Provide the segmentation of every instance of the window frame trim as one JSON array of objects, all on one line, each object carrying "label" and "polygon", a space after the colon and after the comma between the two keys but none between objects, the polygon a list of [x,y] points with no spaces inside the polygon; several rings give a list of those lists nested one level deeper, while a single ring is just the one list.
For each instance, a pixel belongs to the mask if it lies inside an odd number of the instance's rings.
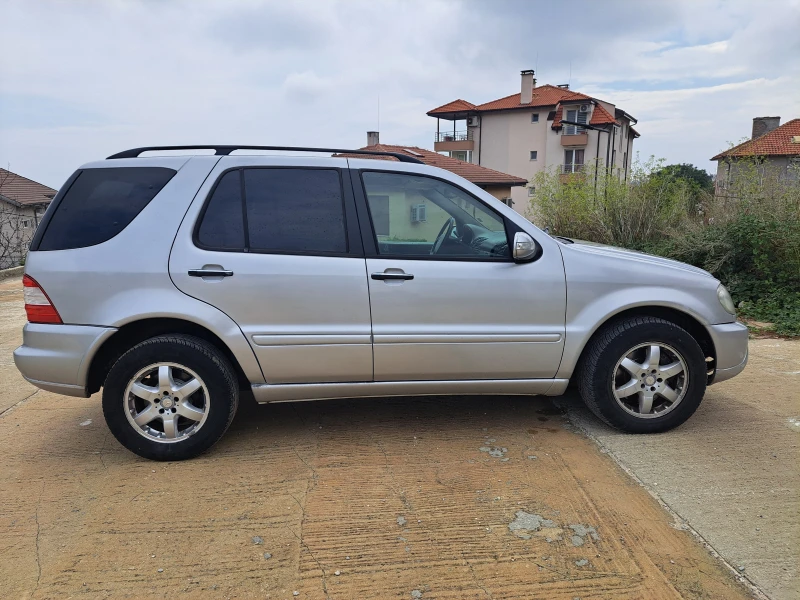
[{"label": "window frame trim", "polygon": [[[356,202],[359,212],[359,220],[366,258],[392,260],[421,260],[451,262],[471,262],[514,263],[512,248],[514,234],[518,231],[523,231],[512,223],[503,215],[492,208],[484,201],[462,187],[444,178],[424,173],[373,168],[365,169],[351,169],[351,174],[356,178],[353,182]],[[372,220],[365,183],[363,179],[363,173],[379,173],[422,177],[439,181],[451,185],[474,199],[502,220],[506,237],[509,253],[508,258],[476,255],[472,257],[445,255],[422,255],[380,254],[379,245]],[[535,262],[542,254],[541,249],[536,258],[531,262]]]},{"label": "window frame trim", "polygon": [[[198,213],[192,228],[191,240],[194,246],[201,250],[213,252],[224,252],[246,254],[283,255],[296,256],[351,257],[364,257],[360,237],[353,227],[348,227],[348,212],[352,211],[352,216],[356,215],[352,194],[348,194],[344,176],[342,172],[349,170],[340,167],[326,166],[278,165],[239,165],[229,167],[220,172],[203,201],[203,205]],[[324,170],[337,172],[342,206],[345,246],[345,252],[305,251],[268,249],[270,250],[254,249],[249,246],[249,237],[244,173],[245,169],[298,170]],[[243,248],[226,248],[207,246],[199,241],[199,231],[211,200],[218,186],[224,177],[231,171],[240,171],[240,192],[245,244]]]}]

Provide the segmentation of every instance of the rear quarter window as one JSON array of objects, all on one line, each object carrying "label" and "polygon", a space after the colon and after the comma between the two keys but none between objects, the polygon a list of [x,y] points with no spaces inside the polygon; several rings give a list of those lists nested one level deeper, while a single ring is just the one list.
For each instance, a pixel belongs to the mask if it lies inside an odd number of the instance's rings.
[{"label": "rear quarter window", "polygon": [[172,178],[176,174],[176,170],[160,167],[118,167],[81,170],[69,188],[53,210],[38,245],[38,250],[60,250],[80,248],[100,244],[114,237],[127,227]]}]

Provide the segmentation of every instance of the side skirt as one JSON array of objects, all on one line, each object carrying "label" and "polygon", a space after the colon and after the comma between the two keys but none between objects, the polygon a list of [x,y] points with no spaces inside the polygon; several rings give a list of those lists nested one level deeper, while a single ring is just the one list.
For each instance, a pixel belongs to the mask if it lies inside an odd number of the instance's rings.
[{"label": "side skirt", "polygon": [[305,384],[252,384],[252,391],[257,402],[262,403],[301,401],[345,398],[440,395],[475,395],[488,394],[511,395],[538,395],[557,396],[563,394],[569,384],[569,379],[528,379],[524,380],[468,380],[434,381],[366,382]]}]

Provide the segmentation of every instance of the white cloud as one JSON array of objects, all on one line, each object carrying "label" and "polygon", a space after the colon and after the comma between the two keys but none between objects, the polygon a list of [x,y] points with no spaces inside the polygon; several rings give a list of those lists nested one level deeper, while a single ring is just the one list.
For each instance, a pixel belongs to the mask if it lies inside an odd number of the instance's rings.
[{"label": "white cloud", "polygon": [[709,167],[707,159],[730,142],[749,134],[751,117],[777,113],[786,119],[800,115],[800,2],[792,0],[771,3],[769,10],[749,0],[696,2],[578,2],[574,13],[565,12],[560,2],[495,1],[307,0],[288,3],[249,0],[145,2],[55,3],[21,1],[4,3],[0,32],[5,47],[16,50],[0,54],[0,107],[13,107],[0,116],[0,164],[57,187],[77,165],[129,147],[156,144],[203,143],[237,143],[357,146],[365,144],[365,131],[377,127],[379,98],[381,140],[431,147],[435,123],[424,112],[458,97],[480,103],[518,91],[520,69],[536,67],[539,82],[564,83],[572,73],[572,87],[610,101],[638,117],[642,137],[634,146],[642,152]]}]

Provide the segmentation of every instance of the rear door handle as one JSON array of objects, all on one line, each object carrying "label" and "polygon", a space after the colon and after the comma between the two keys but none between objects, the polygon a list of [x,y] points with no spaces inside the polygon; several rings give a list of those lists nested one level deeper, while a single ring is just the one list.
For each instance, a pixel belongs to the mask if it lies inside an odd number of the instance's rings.
[{"label": "rear door handle", "polygon": [[221,269],[193,269],[188,271],[188,275],[194,277],[229,277],[234,275],[233,271]]},{"label": "rear door handle", "polygon": [[415,275],[411,274],[392,272],[379,272],[377,273],[372,273],[370,277],[374,280],[413,280]]}]

